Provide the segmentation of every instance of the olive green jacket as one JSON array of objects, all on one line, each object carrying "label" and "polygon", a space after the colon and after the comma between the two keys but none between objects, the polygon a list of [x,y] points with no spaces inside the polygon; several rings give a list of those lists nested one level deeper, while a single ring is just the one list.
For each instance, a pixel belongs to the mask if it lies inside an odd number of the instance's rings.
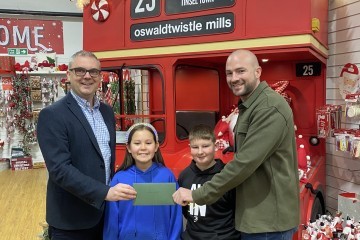
[{"label": "olive green jacket", "polygon": [[236,187],[236,197],[235,226],[237,230],[247,233],[256,233],[284,231],[298,226],[300,221],[299,182],[293,115],[290,107],[283,97],[269,87],[266,82],[262,82],[245,102],[239,102],[239,116],[234,131],[236,152],[233,160],[228,163],[222,171],[214,176],[211,180],[192,192],[193,201],[199,205],[211,204],[232,188]]}]

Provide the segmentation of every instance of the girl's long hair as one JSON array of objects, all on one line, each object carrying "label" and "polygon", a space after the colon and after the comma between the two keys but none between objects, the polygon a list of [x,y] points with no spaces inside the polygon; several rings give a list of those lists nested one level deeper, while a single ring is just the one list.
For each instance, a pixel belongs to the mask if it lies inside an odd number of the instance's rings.
[{"label": "girl's long hair", "polygon": [[[126,144],[129,145],[131,142],[133,135],[136,131],[145,130],[149,131],[152,135],[155,142],[156,143],[158,143],[156,136],[152,129],[148,126],[141,124],[142,125],[138,125],[133,128],[128,135],[128,139]],[[135,161],[131,154],[126,150],[126,151],[123,162],[116,172],[124,170],[126,170],[132,166],[135,165]],[[155,153],[154,157],[153,157],[152,161],[160,164],[164,166],[165,166],[165,163],[160,150],[160,147],[158,147],[158,149]]]}]

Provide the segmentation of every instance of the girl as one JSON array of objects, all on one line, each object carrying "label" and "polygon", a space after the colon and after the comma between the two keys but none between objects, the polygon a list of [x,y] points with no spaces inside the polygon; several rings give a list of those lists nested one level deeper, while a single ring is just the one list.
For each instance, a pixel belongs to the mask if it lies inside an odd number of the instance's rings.
[{"label": "girl", "polygon": [[[132,201],[119,201],[117,202],[107,202],[104,224],[104,240],[131,240],[135,239],[148,240],[179,240],[182,230],[182,219],[181,206],[177,205],[145,206],[134,206]],[[130,127],[126,134],[126,143],[127,151],[123,163],[114,177],[111,182],[111,186],[121,183],[132,185],[134,183],[146,183],[177,182],[170,169],[166,168],[159,148],[158,135],[155,129],[151,124],[145,123],[137,123]]]}]

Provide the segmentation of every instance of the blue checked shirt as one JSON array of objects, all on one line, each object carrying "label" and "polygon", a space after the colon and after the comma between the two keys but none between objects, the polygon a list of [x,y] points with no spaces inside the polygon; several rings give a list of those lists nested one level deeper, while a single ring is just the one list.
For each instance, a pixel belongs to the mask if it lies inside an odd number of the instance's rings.
[{"label": "blue checked shirt", "polygon": [[80,107],[91,127],[97,140],[99,146],[104,160],[106,175],[106,184],[108,184],[110,179],[110,171],[111,153],[110,144],[109,146],[110,140],[110,135],[106,125],[99,109],[100,105],[99,99],[95,96],[93,109],[91,108],[90,103],[84,99],[83,99],[77,95],[72,91],[70,91],[72,95],[75,99]]}]

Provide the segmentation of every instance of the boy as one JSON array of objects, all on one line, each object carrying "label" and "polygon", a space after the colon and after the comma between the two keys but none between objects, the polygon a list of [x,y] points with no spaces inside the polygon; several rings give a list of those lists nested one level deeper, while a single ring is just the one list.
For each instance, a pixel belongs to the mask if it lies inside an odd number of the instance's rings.
[{"label": "boy", "polygon": [[[219,240],[223,239],[230,240],[240,239],[240,232],[236,231],[234,227],[235,189],[228,192],[216,202],[210,205],[204,205],[200,206],[194,203],[191,203],[183,208],[183,215],[187,221],[185,230],[182,235],[182,240],[199,240],[203,239],[210,240]],[[220,159],[215,159],[215,136],[212,128],[206,125],[197,125],[190,130],[189,137],[191,154],[193,159],[189,166],[182,171],[178,180],[179,186],[193,190],[201,186],[212,178],[217,173],[221,171],[225,165]]]}]

